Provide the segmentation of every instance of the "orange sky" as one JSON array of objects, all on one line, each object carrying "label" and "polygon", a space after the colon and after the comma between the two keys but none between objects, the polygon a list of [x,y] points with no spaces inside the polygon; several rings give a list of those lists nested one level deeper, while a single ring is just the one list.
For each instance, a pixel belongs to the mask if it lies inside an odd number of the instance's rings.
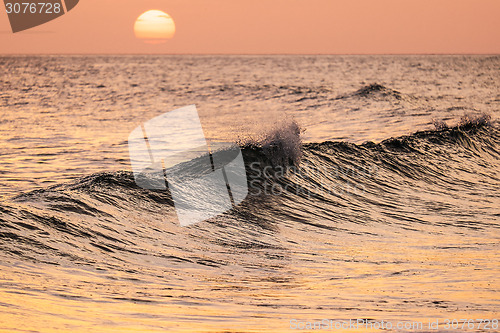
[{"label": "orange sky", "polygon": [[[500,0],[164,0],[81,0],[78,6],[67,14],[46,24],[24,32],[12,34],[6,13],[0,13],[0,54],[49,53],[110,53],[114,54],[129,53],[179,53],[286,54],[445,53],[500,53]],[[134,21],[143,12],[150,9],[161,9],[172,16],[177,26],[175,38],[163,44],[147,44],[135,38],[133,30]]]}]

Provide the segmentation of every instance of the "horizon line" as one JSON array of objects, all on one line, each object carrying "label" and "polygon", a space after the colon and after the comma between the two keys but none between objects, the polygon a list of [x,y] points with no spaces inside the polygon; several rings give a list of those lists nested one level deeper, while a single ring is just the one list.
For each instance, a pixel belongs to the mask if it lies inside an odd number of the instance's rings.
[{"label": "horizon line", "polygon": [[111,56],[423,56],[427,55],[431,56],[435,55],[444,56],[471,56],[475,55],[494,56],[500,56],[500,53],[447,53],[445,52],[441,53],[437,52],[421,53],[71,53],[0,53],[0,56],[63,56],[67,55],[74,56],[102,56],[106,55]]}]

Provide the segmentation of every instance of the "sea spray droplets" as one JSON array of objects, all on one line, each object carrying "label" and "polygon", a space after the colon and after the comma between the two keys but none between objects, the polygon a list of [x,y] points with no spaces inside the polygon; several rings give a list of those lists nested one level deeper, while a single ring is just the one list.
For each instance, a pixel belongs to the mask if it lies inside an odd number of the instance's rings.
[{"label": "sea spray droplets", "polygon": [[238,139],[238,144],[243,147],[248,148],[260,148],[273,165],[287,166],[288,165],[298,165],[302,157],[302,140],[301,135],[304,131],[295,120],[282,121],[284,122],[277,123],[257,138]]}]

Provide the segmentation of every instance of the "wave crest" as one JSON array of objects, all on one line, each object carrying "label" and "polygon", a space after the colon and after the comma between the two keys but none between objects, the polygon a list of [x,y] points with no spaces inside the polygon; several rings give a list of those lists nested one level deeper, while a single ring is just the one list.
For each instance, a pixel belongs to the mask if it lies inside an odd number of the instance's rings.
[{"label": "wave crest", "polygon": [[415,97],[408,94],[405,94],[398,91],[377,83],[373,83],[363,87],[351,94],[340,98],[354,97],[361,98],[368,98],[376,100],[388,100],[407,101],[411,101],[416,99]]},{"label": "wave crest", "polygon": [[492,119],[491,115],[484,113],[477,115],[471,114],[466,112],[460,119],[457,125],[451,128],[444,120],[433,119],[433,124],[437,131],[442,131],[452,129],[461,130],[466,130],[488,126],[492,126]]},{"label": "wave crest", "polygon": [[250,138],[238,140],[238,144],[246,151],[252,150],[262,152],[266,158],[270,161],[272,165],[278,165],[282,166],[293,165],[298,165],[302,157],[302,139],[301,135],[304,131],[304,129],[300,127],[296,121],[293,120],[288,122],[275,124],[270,130],[264,133],[259,138]]}]

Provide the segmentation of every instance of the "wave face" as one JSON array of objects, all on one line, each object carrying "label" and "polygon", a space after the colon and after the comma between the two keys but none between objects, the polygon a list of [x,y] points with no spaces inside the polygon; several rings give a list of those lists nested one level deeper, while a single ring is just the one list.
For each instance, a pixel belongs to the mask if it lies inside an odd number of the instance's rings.
[{"label": "wave face", "polygon": [[[418,132],[412,135],[385,140],[378,144],[370,143],[358,145],[341,142],[310,143],[302,146],[299,160],[298,153],[275,139],[261,144],[247,144],[243,149],[250,193],[247,199],[236,209],[192,228],[199,231],[208,228],[221,229],[207,236],[206,241],[234,246],[252,246],[248,229],[278,230],[281,223],[305,224],[311,231],[344,228],[346,232],[356,233],[359,225],[388,225],[423,231],[428,226],[445,226],[478,230],[498,227],[498,194],[500,162],[500,131],[496,128],[485,124],[469,123],[442,130]],[[88,176],[71,183],[54,186],[20,195],[12,199],[12,205],[5,203],[0,207],[2,211],[2,250],[30,260],[58,263],[61,257],[80,262],[93,263],[103,254],[111,255],[137,253],[148,255],[161,253],[167,247],[189,252],[192,242],[185,245],[171,244],[170,236],[179,231],[172,199],[168,191],[155,191],[138,188],[130,172],[121,171],[112,173],[101,173]],[[224,229],[230,224],[242,234],[236,240],[232,234],[224,235]],[[152,239],[164,239],[158,249],[146,244]],[[270,243],[258,246],[275,246],[269,238]],[[59,244],[53,239],[66,239]],[[126,256],[118,259],[126,262]]]},{"label": "wave face", "polygon": [[[5,196],[0,205],[0,328],[10,331],[19,330],[18,318],[26,318],[25,331],[69,330],[77,332],[130,330],[143,331],[287,331],[290,321],[320,318],[424,321],[453,315],[460,318],[493,318],[500,305],[492,286],[498,279],[500,220],[500,132],[493,93],[479,89],[488,85],[488,75],[462,83],[469,88],[462,96],[452,95],[457,70],[462,69],[461,78],[471,74],[470,66],[489,71],[499,58],[446,58],[447,66],[438,58],[311,58],[270,58],[167,58],[182,68],[204,68],[212,79],[185,86],[189,80],[162,58],[149,58],[151,64],[169,66],[180,82],[177,86],[166,81],[153,93],[154,84],[163,78],[136,58],[63,58],[2,59],[22,77],[42,64],[68,74],[76,64],[101,80],[103,87],[86,86],[87,74],[68,79],[76,86],[72,93],[92,97],[60,102],[66,107],[70,103],[77,117],[50,105],[43,109],[67,129],[49,126],[37,129],[38,136],[20,135],[17,131],[29,132],[25,126],[44,123],[37,109],[31,109],[34,119],[19,122],[12,113],[0,120],[0,131],[17,128],[0,147],[2,153],[0,179]],[[179,226],[170,192],[138,188],[126,160],[127,147],[123,137],[154,112],[145,111],[144,119],[122,112],[149,103],[147,107],[187,101],[196,87],[198,101],[217,110],[215,114],[200,114],[204,125],[207,117],[219,125],[220,133],[207,133],[209,140],[234,138],[242,146],[250,195],[234,209],[204,222],[186,227]],[[405,74],[392,73],[403,80],[409,72],[425,86],[433,87],[426,78],[453,77],[430,94],[409,83],[393,84],[383,73],[394,64],[403,64]],[[231,85],[217,76],[223,64],[235,81],[243,68],[263,78]],[[134,77],[132,91],[105,79],[118,68]],[[57,75],[46,82],[31,82],[44,97],[62,81]],[[359,82],[359,75],[372,68],[367,59],[381,67],[366,78],[380,77],[375,84]],[[325,67],[349,83],[345,89],[329,80]],[[295,109],[286,118],[269,115],[274,108]],[[265,120],[253,124],[249,116],[256,113]],[[208,101],[216,90],[221,106]],[[36,95],[18,101],[33,106]],[[303,85],[293,84],[299,67]],[[10,97],[0,101],[19,111]],[[137,77],[131,74],[142,71],[154,74]],[[154,94],[172,94],[149,101]],[[355,66],[358,76],[347,81]],[[269,74],[274,65],[284,70]]]}]

